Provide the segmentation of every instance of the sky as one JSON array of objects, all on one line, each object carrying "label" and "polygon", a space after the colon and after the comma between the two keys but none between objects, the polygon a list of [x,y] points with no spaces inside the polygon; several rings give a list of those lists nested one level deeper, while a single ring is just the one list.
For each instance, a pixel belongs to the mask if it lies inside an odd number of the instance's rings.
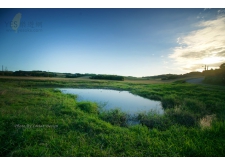
[{"label": "sky", "polygon": [[107,74],[142,77],[163,74],[182,74],[193,71],[202,71],[206,65],[213,69],[218,68],[220,64],[225,63],[225,9],[214,8],[210,9],[206,8],[183,8],[179,9],[165,8],[113,9],[84,8],[62,9],[24,9],[20,8],[6,9],[1,8],[0,11],[0,64],[11,71],[22,70],[26,71],[37,70],[66,73],[84,73]]}]

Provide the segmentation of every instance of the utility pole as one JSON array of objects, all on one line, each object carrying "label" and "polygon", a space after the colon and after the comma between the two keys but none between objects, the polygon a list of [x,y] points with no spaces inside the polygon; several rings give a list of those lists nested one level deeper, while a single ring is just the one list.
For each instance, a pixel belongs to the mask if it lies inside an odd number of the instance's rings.
[{"label": "utility pole", "polygon": [[206,66],[202,66],[205,67],[205,71],[209,69],[207,68],[210,66],[204,65]]}]

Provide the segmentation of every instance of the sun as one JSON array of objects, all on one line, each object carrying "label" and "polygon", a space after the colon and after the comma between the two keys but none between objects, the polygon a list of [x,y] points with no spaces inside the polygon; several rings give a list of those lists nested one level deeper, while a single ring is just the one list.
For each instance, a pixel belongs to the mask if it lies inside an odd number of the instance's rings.
[{"label": "sun", "polygon": [[213,57],[207,57],[202,59],[202,63],[205,64],[212,64],[221,62],[222,59],[219,57],[215,57],[211,56]]}]

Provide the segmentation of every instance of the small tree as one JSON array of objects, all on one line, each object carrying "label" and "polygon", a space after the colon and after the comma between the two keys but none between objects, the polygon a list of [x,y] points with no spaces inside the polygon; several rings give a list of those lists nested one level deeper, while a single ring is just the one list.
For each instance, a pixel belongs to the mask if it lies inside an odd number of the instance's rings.
[{"label": "small tree", "polygon": [[221,69],[225,68],[225,63],[224,63],[220,65],[220,69]]}]

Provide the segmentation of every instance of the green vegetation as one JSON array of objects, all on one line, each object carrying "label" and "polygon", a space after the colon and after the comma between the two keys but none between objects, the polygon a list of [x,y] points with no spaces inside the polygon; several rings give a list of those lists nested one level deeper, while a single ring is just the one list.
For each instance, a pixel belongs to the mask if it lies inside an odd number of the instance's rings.
[{"label": "green vegetation", "polygon": [[98,79],[111,80],[118,80],[123,81],[124,79],[124,77],[123,76],[111,75],[94,75],[96,76],[91,76],[90,79]]},{"label": "green vegetation", "polygon": [[[180,81],[164,84],[158,84],[136,83],[120,81],[95,80],[91,81],[78,80],[74,81],[46,80],[40,80],[6,79],[0,78],[0,155],[3,156],[196,156],[225,156],[225,93],[225,87],[187,84]],[[148,112],[136,115],[141,124],[131,126],[126,124],[127,115],[117,109],[106,112],[99,108],[95,103],[87,102],[76,102],[76,95],[63,94],[55,87],[92,88],[106,88],[122,90],[127,90],[135,94],[148,98],[161,101],[165,111],[165,115],[160,115]]]},{"label": "green vegetation", "polygon": [[24,77],[24,76],[28,77],[32,76],[30,77],[52,77],[69,78],[75,78],[87,76],[95,76],[96,74],[85,73],[85,74],[77,73],[73,74],[71,73],[62,73],[52,72],[36,70],[32,71],[21,71],[23,70],[16,71],[12,72],[14,71],[9,71],[5,70],[7,71],[0,71],[0,76],[19,76]]},{"label": "green vegetation", "polygon": [[87,76],[90,77],[90,76],[94,76],[97,74],[91,74],[87,73],[83,74],[77,73],[73,74],[69,73],[64,73],[66,78],[75,78]]},{"label": "green vegetation", "polygon": [[56,73],[43,71],[23,71],[19,70],[21,71],[14,71],[16,72],[8,71],[0,71],[0,75],[9,76],[28,76],[43,77],[56,77],[57,75]]},{"label": "green vegetation", "polygon": [[210,69],[212,70],[207,70],[203,71],[203,75],[205,76],[204,82],[209,84],[224,85],[225,85],[225,63],[221,64],[219,69],[214,69],[216,70]]},{"label": "green vegetation", "polygon": [[66,78],[76,78],[84,76],[84,75],[77,73],[75,74],[66,74]]},{"label": "green vegetation", "polygon": [[118,109],[111,109],[113,110],[106,111],[102,110],[104,111],[100,111],[100,119],[101,119],[112,124],[113,125],[124,127],[128,126],[127,122],[129,119],[129,115],[128,115],[125,113],[120,111],[122,110]]},{"label": "green vegetation", "polygon": [[152,76],[142,77],[144,78],[155,79],[168,80],[172,80],[180,78],[187,78],[195,76],[202,76],[202,72],[189,72],[191,73],[181,74],[180,75],[174,74],[167,74]]}]

